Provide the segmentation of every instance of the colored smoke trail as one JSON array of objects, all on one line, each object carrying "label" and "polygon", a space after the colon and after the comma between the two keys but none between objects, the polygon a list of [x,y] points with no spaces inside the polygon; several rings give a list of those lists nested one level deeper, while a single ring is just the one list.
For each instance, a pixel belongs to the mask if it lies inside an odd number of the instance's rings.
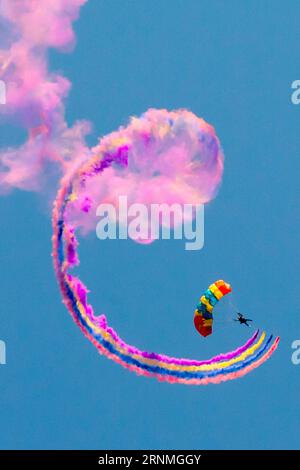
[{"label": "colored smoke trail", "polygon": [[[88,216],[88,211],[82,201],[90,199],[92,208],[94,194],[90,195],[89,188],[93,186],[93,178],[98,179],[100,174],[104,182],[111,166],[123,169],[129,166],[130,156],[138,154],[133,150],[137,144],[142,159],[145,153],[155,162],[158,157],[164,161],[164,151],[168,156],[170,149],[174,149],[174,141],[180,145],[180,138],[186,134],[181,129],[188,129],[191,136],[195,138],[195,145],[189,159],[193,161],[193,154],[198,155],[197,162],[201,166],[201,156],[204,155],[205,167],[210,170],[204,172],[204,182],[209,191],[203,197],[203,202],[213,196],[221,178],[223,166],[222,152],[216,151],[216,145],[206,144],[213,141],[218,143],[213,128],[197,117],[186,111],[150,110],[140,118],[134,118],[128,127],[105,137],[94,151],[95,155],[76,170],[72,176],[63,179],[53,211],[53,252],[54,264],[64,301],[74,320],[87,337],[101,353],[128,369],[142,375],[173,383],[196,384],[201,385],[220,382],[238,378],[253,370],[267,360],[277,348],[279,338],[273,340],[271,335],[267,340],[264,332],[258,337],[258,331],[242,346],[234,351],[203,361],[175,358],[160,354],[142,351],[131,345],[126,344],[108,324],[105,315],[95,316],[91,305],[87,304],[87,289],[80,279],[73,277],[69,270],[80,263],[76,248],[78,244],[75,234],[73,212],[81,211]],[[182,159],[179,153],[175,153],[174,160],[179,155],[184,173],[180,176],[185,177],[186,154]],[[144,139],[145,129],[151,129],[150,138]],[[179,134],[176,132],[178,121],[180,130]],[[161,133],[160,125],[165,130]],[[174,191],[177,196],[181,191]],[[155,120],[151,119],[154,112]],[[134,133],[134,140],[130,138]]]},{"label": "colored smoke trail", "polygon": [[7,83],[7,105],[1,108],[2,116],[9,120],[13,118],[27,131],[28,137],[20,147],[0,149],[0,188],[2,192],[12,189],[39,190],[47,183],[50,168],[54,167],[57,178],[63,177],[53,213],[53,256],[55,269],[64,301],[78,326],[101,353],[130,370],[171,383],[200,384],[216,383],[241,377],[266,361],[276,349],[279,339],[265,338],[265,334],[256,333],[242,346],[234,351],[204,361],[174,358],[161,354],[145,352],[125,343],[107,323],[105,316],[96,317],[87,301],[87,290],[84,284],[70,273],[70,268],[79,263],[75,231],[80,228],[86,231],[92,227],[92,215],[97,203],[104,201],[114,203],[118,194],[127,195],[128,202],[197,204],[208,202],[214,197],[221,182],[223,170],[223,156],[219,141],[212,127],[187,110],[172,111],[151,109],[139,118],[132,118],[129,125],[101,139],[98,145],[91,150],[85,143],[85,136],[91,130],[88,121],[79,121],[69,128],[65,118],[65,103],[71,84],[65,77],[49,70],[47,59],[48,49],[53,48],[63,52],[71,49],[75,41],[72,24],[86,0],[2,0],[0,6],[0,23],[5,26],[6,38],[1,42],[0,57],[0,79]]}]

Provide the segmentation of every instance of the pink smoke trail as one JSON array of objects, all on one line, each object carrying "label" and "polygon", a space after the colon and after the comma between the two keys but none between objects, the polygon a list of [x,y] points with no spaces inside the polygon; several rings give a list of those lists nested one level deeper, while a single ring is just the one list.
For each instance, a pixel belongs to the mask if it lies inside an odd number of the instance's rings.
[{"label": "pink smoke trail", "polygon": [[7,84],[7,104],[0,109],[8,120],[12,115],[28,133],[27,139],[20,147],[0,149],[0,188],[1,192],[16,188],[30,190],[39,190],[44,183],[46,170],[52,162],[63,175],[77,159],[84,158],[89,152],[84,140],[91,127],[86,121],[78,121],[70,128],[66,122],[64,100],[68,94],[71,84],[66,78],[48,70],[47,53],[49,48],[66,51],[73,47],[75,40],[72,23],[77,19],[80,7],[88,0],[1,0],[0,9],[0,20],[7,30],[5,45],[1,44],[0,55],[0,79]]}]

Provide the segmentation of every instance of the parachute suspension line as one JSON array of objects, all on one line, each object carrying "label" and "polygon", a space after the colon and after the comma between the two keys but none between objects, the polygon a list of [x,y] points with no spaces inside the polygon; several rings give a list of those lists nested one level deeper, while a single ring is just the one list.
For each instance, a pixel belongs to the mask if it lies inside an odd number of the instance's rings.
[{"label": "parachute suspension line", "polygon": [[234,310],[236,312],[240,311],[239,310],[237,306],[234,302],[233,296],[233,294],[229,300],[229,304],[233,311]]}]

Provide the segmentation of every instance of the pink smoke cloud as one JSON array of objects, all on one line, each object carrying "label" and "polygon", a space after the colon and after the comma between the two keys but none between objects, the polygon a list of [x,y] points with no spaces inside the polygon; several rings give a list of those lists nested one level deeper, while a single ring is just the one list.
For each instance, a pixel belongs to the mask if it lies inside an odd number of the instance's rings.
[{"label": "pink smoke cloud", "polygon": [[[78,168],[78,178],[75,178],[72,197],[72,204],[68,205],[66,219],[71,226],[81,228],[84,233],[95,228],[97,208],[99,204],[109,204],[117,208],[112,219],[117,222],[122,223],[123,216],[119,213],[120,197],[125,198],[128,207],[136,203],[142,204],[146,207],[145,220],[149,221],[152,205],[190,205],[195,206],[209,202],[215,195],[221,182],[223,173],[223,155],[220,143],[213,127],[191,112],[184,109],[170,111],[163,109],[150,109],[140,117],[132,117],[128,126],[122,127],[100,139],[99,144],[91,150],[91,160],[83,163],[83,168]],[[170,225],[174,228],[181,223],[181,218],[178,222],[170,221]],[[193,219],[195,212],[185,215],[187,221]],[[107,162],[102,171],[97,171],[100,163]],[[147,243],[152,241],[145,236]],[[84,169],[90,165],[88,172]]]}]

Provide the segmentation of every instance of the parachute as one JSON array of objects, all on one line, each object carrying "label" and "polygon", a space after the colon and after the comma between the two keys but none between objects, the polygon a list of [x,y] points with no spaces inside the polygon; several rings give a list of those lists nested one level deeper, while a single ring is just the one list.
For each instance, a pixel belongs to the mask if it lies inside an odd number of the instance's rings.
[{"label": "parachute", "polygon": [[222,297],[232,291],[230,284],[229,284],[222,280],[219,280],[212,284],[211,284],[201,297],[196,309],[194,313],[194,324],[196,329],[202,336],[206,337],[212,333],[213,315],[213,311],[214,307]]}]

